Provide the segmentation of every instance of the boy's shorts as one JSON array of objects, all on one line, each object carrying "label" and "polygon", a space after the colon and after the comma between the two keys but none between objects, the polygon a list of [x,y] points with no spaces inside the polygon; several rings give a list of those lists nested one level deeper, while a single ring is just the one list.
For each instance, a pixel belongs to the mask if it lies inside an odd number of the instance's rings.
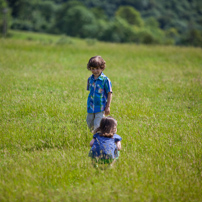
[{"label": "boy's shorts", "polygon": [[91,131],[94,130],[100,126],[100,122],[101,120],[104,116],[104,111],[100,112],[94,113],[88,113],[86,119],[87,124],[89,128]]}]

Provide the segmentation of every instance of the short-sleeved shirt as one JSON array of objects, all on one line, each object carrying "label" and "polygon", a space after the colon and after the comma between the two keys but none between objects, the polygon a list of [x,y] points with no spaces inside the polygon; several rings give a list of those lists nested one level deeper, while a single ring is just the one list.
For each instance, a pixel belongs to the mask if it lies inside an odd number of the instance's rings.
[{"label": "short-sleeved shirt", "polygon": [[115,134],[114,135],[112,138],[108,137],[104,137],[99,135],[99,133],[95,133],[93,137],[95,140],[91,149],[89,153],[89,156],[93,158],[98,157],[102,159],[107,159],[111,158],[113,159],[117,157],[118,157],[118,149],[115,143],[122,140],[122,139],[119,135]]},{"label": "short-sleeved shirt", "polygon": [[101,75],[95,80],[93,75],[88,78],[87,85],[87,90],[89,90],[90,91],[87,102],[87,112],[90,113],[95,113],[104,111],[107,103],[108,93],[111,92],[112,92],[112,86],[111,82],[108,77],[101,73]]}]

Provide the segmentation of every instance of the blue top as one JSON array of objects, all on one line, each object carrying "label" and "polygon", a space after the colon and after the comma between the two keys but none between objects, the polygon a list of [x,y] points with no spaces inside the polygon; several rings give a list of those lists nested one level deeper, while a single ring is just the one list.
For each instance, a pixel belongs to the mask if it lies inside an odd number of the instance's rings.
[{"label": "blue top", "polygon": [[108,77],[101,73],[101,74],[95,81],[94,76],[95,75],[91,75],[88,79],[87,84],[87,90],[89,90],[90,91],[87,102],[87,112],[90,113],[95,113],[104,111],[106,106],[108,94],[110,92],[112,92],[112,86],[111,82]]},{"label": "blue top", "polygon": [[104,137],[99,135],[99,133],[95,133],[93,137],[95,140],[93,145],[90,151],[89,156],[93,158],[98,157],[102,159],[107,159],[111,158],[113,159],[117,157],[118,157],[118,149],[115,143],[122,140],[122,139],[119,135],[115,134],[114,135],[112,138],[108,137]]}]

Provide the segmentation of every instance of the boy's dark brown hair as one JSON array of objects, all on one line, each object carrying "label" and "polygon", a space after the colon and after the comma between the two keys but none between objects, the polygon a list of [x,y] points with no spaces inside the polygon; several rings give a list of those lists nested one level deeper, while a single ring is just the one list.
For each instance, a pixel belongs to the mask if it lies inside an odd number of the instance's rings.
[{"label": "boy's dark brown hair", "polygon": [[113,118],[109,116],[107,117],[103,117],[101,120],[100,125],[96,130],[95,128],[94,134],[99,132],[101,134],[99,134],[100,136],[109,137],[114,137],[112,136],[116,133],[117,129],[117,121]]},{"label": "boy's dark brown hair", "polygon": [[91,58],[90,59],[87,65],[87,69],[90,70],[91,70],[91,66],[92,67],[98,68],[99,66],[103,71],[106,67],[106,63],[102,57],[100,56],[95,56]]}]

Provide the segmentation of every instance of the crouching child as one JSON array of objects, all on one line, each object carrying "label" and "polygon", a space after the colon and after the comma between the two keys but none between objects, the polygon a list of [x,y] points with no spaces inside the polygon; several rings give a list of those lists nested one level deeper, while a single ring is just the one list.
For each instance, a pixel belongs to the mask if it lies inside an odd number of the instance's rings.
[{"label": "crouching child", "polygon": [[117,130],[117,121],[113,118],[109,116],[101,119],[100,125],[94,132],[93,138],[90,143],[91,148],[89,154],[93,161],[97,162],[95,163],[109,164],[113,165],[113,163],[117,160],[119,156],[119,152],[121,149],[121,142],[122,138],[118,135],[116,134]]}]

